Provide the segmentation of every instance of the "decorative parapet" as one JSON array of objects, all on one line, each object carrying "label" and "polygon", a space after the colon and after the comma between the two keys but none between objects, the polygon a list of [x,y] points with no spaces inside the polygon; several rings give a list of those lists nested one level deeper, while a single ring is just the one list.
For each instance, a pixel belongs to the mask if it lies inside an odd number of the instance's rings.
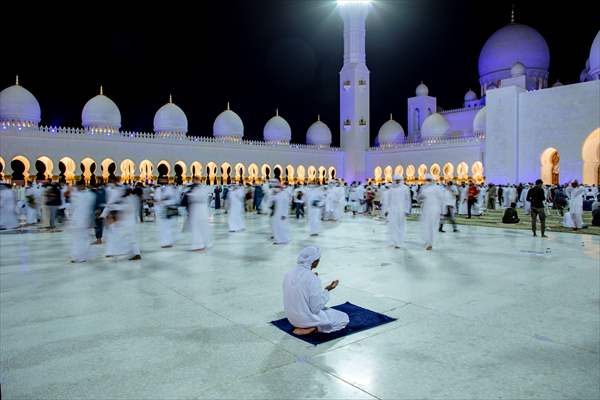
[{"label": "decorative parapet", "polygon": [[[27,137],[53,137],[118,141],[145,143],[176,144],[209,144],[217,146],[243,147],[247,146],[278,149],[305,150],[332,152],[337,152],[341,150],[337,147],[287,143],[273,143],[256,140],[227,140],[230,138],[221,138],[197,136],[174,135],[165,137],[151,132],[136,132],[128,131],[106,132],[100,132],[83,128],[58,127],[50,126],[42,126],[38,127],[33,127],[19,128],[18,136]],[[16,126],[3,122],[0,125],[0,130],[15,130]]]},{"label": "decorative parapet", "polygon": [[437,146],[472,144],[479,144],[485,140],[485,134],[482,132],[478,132],[470,136],[462,137],[458,138],[454,137],[431,137],[420,140],[415,139],[405,138],[405,142],[401,144],[387,145],[384,147],[372,147],[367,151],[376,152],[384,152],[404,149],[419,148]]},{"label": "decorative parapet", "polygon": [[443,115],[447,114],[463,112],[468,111],[474,111],[479,110],[485,106],[479,105],[481,106],[470,107],[466,107],[448,110],[440,111],[439,113]]}]

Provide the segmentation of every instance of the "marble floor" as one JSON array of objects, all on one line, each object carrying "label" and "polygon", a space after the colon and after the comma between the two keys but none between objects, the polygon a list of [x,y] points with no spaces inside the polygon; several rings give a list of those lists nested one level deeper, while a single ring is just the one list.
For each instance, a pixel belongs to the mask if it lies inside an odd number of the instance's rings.
[{"label": "marble floor", "polygon": [[[347,215],[343,222],[327,224],[321,237],[309,238],[305,224],[292,221],[293,242],[286,246],[270,245],[268,217],[251,216],[245,233],[228,234],[223,215],[213,219],[215,245],[206,253],[187,252],[189,238],[182,234],[174,248],[163,250],[158,246],[153,222],[140,225],[142,261],[103,258],[102,246],[92,246],[98,253],[89,263],[69,264],[69,232],[56,233],[0,234],[0,377],[3,399],[177,399],[181,398],[220,399],[592,399],[600,399],[600,237],[552,232],[550,239],[531,238],[527,231],[462,226],[459,233],[441,233],[433,252],[426,252],[420,242],[418,222],[409,222],[406,249],[395,249],[387,244],[385,225],[380,221]],[[284,272],[294,266],[297,253],[306,244],[318,244],[322,249],[320,272],[323,282],[340,278],[340,285],[332,294],[331,305],[347,301],[398,318],[396,322],[314,347],[287,335],[267,323],[282,316],[281,282]]]}]

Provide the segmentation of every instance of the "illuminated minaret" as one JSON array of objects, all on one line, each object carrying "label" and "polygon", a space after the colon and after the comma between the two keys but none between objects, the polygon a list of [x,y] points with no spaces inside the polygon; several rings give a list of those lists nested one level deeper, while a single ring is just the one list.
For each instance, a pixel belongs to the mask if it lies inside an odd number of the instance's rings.
[{"label": "illuminated minaret", "polygon": [[340,143],[344,153],[344,177],[347,182],[358,181],[364,181],[367,175],[366,170],[366,151],[369,146],[369,130],[370,126],[369,101],[370,86],[369,71],[366,65],[365,39],[366,35],[366,20],[370,6],[371,0],[338,0],[338,7],[344,22],[344,61],[340,76]]}]

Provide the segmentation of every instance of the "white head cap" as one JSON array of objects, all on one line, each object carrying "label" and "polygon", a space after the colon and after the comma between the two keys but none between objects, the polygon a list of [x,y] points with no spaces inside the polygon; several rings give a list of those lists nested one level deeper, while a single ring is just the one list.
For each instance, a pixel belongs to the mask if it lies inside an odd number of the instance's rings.
[{"label": "white head cap", "polygon": [[307,269],[311,268],[313,262],[320,259],[321,255],[321,252],[319,248],[315,246],[308,246],[303,249],[300,253],[297,259],[297,265]]}]

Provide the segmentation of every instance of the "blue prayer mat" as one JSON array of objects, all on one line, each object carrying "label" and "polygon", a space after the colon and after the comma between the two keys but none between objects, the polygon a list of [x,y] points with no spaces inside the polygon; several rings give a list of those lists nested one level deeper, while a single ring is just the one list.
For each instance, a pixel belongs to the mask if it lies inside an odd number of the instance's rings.
[{"label": "blue prayer mat", "polygon": [[316,332],[309,335],[297,336],[292,333],[294,328],[286,318],[270,322],[275,326],[285,332],[299,339],[314,345],[320,344],[381,325],[395,321],[396,319],[355,305],[348,302],[331,307],[332,308],[346,313],[349,317],[349,324],[343,329],[339,331],[331,333],[324,333]]}]

